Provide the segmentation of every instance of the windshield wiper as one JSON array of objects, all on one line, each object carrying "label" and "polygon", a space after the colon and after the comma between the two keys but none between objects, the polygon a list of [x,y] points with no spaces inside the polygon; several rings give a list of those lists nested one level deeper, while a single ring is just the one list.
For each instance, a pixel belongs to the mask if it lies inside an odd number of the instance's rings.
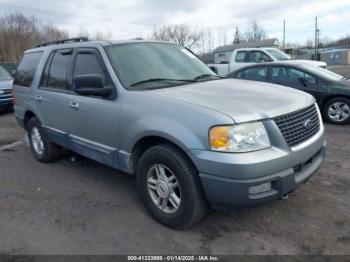
[{"label": "windshield wiper", "polygon": [[350,80],[350,78],[346,77],[343,77],[342,80]]},{"label": "windshield wiper", "polygon": [[210,74],[203,74],[198,76],[192,79],[195,81],[199,81],[197,80],[208,78],[215,77],[216,79],[219,78],[221,79],[226,78],[221,76]]},{"label": "windshield wiper", "polygon": [[131,87],[147,83],[156,82],[167,82],[165,83],[174,82],[197,82],[196,80],[186,79],[176,79],[160,78],[150,78],[152,79],[148,79],[137,82],[130,85],[130,87]]}]

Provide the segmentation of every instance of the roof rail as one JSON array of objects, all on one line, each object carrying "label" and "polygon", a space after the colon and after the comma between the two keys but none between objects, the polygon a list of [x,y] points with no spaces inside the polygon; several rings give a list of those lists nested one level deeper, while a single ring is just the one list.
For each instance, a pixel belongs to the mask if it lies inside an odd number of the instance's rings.
[{"label": "roof rail", "polygon": [[90,40],[86,37],[78,37],[76,38],[63,39],[61,40],[55,41],[44,43],[39,44],[34,47],[42,47],[50,45],[56,45],[61,44],[70,43],[85,42]]}]

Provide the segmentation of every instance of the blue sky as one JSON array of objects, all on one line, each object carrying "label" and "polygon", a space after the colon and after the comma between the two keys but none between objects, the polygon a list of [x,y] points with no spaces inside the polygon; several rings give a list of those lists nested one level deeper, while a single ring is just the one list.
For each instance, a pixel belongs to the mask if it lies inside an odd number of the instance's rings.
[{"label": "blue sky", "polygon": [[43,21],[69,31],[73,36],[84,30],[92,34],[96,32],[109,33],[113,39],[121,39],[147,36],[155,27],[165,24],[187,23],[196,28],[209,28],[212,32],[216,45],[232,42],[235,25],[243,31],[252,20],[257,20],[265,29],[270,37],[276,37],[282,40],[282,31],[283,19],[286,20],[286,42],[303,44],[309,39],[314,39],[314,20],[317,15],[319,19],[320,37],[325,38],[336,39],[350,34],[350,0],[344,0],[260,0],[176,0],[125,0],[121,1],[101,0],[62,0],[58,1],[40,0],[0,0],[0,14],[17,11],[36,16]]}]

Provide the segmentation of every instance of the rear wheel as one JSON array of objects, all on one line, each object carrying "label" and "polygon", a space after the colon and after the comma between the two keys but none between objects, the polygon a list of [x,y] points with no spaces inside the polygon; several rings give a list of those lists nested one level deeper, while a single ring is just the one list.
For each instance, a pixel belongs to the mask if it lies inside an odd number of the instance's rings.
[{"label": "rear wheel", "polygon": [[350,99],[342,97],[338,97],[332,99],[326,103],[323,110],[323,114],[326,120],[331,123],[340,125],[349,123],[350,121]]},{"label": "rear wheel", "polygon": [[149,149],[144,153],[139,161],[136,172],[138,189],[145,206],[151,215],[159,222],[167,226],[175,228],[188,228],[197,222],[205,215],[206,211],[207,205],[202,189],[196,169],[183,153],[174,146],[166,144],[162,144]]},{"label": "rear wheel", "polygon": [[27,134],[31,149],[35,157],[38,161],[46,163],[51,162],[55,160],[59,157],[60,151],[58,146],[49,141],[39,121],[35,116],[28,121],[27,128]]}]

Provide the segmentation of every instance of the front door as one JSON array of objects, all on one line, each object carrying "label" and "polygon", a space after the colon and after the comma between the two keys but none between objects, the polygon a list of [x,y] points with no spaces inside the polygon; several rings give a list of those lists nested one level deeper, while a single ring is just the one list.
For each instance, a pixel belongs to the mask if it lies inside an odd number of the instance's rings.
[{"label": "front door", "polygon": [[[120,107],[118,101],[114,98],[106,98],[87,96],[74,94],[68,96],[68,106],[70,113],[70,128],[69,132],[72,143],[73,150],[83,155],[110,166],[118,167],[118,141],[119,133],[118,124]],[[102,58],[98,50],[93,48],[80,48],[76,50],[73,66],[72,75],[73,89],[74,91],[74,78],[78,76],[93,74],[101,75],[104,80],[104,85],[113,85],[111,78],[106,68]]]}]

